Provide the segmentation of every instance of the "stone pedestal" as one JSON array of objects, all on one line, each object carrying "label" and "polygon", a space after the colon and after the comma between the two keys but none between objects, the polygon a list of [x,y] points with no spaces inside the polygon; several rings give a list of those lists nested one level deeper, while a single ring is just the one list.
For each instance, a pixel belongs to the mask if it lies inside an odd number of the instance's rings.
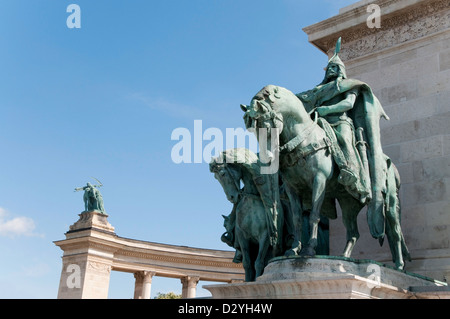
[{"label": "stone pedestal", "polygon": [[97,240],[108,239],[115,236],[114,229],[107,220],[108,215],[103,214],[95,211],[81,213],[78,221],[72,225],[66,235],[66,240],[61,243],[60,247],[64,250],[64,254],[62,258],[63,263],[59,288],[58,293],[58,299],[106,299],[108,296],[110,273],[112,269],[113,250],[104,248],[96,243]]},{"label": "stone pedestal", "polygon": [[79,214],[79,220],[75,223],[69,227],[69,231],[67,234],[74,232],[90,229],[94,228],[94,229],[106,231],[114,233],[115,228],[109,223],[107,219],[108,215],[101,213],[97,211],[86,211]]},{"label": "stone pedestal", "polygon": [[371,260],[358,260],[340,257],[323,256],[310,258],[300,257],[281,257],[272,259],[264,270],[264,274],[254,282],[222,285],[209,285],[203,287],[210,291],[214,299],[264,299],[268,298],[273,299],[399,299],[422,298],[450,298],[450,292],[446,284],[420,275],[397,270]]}]

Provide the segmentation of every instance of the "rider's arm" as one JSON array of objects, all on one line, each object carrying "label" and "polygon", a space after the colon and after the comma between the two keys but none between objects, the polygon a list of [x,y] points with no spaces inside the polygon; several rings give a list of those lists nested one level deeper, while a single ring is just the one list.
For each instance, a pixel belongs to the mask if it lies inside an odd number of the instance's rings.
[{"label": "rider's arm", "polygon": [[353,91],[351,91],[346,94],[346,98],[336,104],[332,105],[319,107],[317,110],[318,111],[320,116],[325,116],[329,114],[346,112],[347,111],[353,108],[355,101],[356,101],[357,93]]}]

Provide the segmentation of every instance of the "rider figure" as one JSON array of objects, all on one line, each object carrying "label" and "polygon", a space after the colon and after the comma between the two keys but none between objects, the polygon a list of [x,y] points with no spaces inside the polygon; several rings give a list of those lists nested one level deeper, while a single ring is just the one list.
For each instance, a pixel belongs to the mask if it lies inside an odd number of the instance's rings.
[{"label": "rider figure", "polygon": [[[341,163],[340,168],[339,182],[346,186],[351,185],[357,181],[356,168],[353,162],[357,155],[355,147],[355,138],[353,122],[351,118],[347,116],[347,112],[353,108],[358,94],[357,90],[351,90],[335,96],[319,105],[316,110],[320,116],[326,119],[333,128],[336,138],[346,160],[347,159],[346,163]],[[326,85],[338,86],[340,81],[346,78],[345,66],[337,54],[329,61],[326,71],[325,77],[323,81],[318,87]]]},{"label": "rider figure", "polygon": [[76,187],[75,191],[79,191],[84,190],[84,196],[83,196],[85,204],[85,210],[87,211],[91,211],[95,210],[101,212],[99,213],[105,214],[105,212],[102,195],[95,185],[92,185],[92,184],[88,182],[86,186],[77,188]]}]

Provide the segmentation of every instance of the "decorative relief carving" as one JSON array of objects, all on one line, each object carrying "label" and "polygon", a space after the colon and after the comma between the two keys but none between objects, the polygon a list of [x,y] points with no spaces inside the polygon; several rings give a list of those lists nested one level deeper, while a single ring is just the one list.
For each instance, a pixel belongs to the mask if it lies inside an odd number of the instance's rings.
[{"label": "decorative relief carving", "polygon": [[153,276],[157,275],[156,274],[156,272],[152,271],[143,271],[143,282],[146,283],[151,283],[152,281]]},{"label": "decorative relief carving", "polygon": [[180,278],[180,280],[183,286],[186,287],[190,288],[193,287],[195,288],[197,285],[200,279],[200,277],[196,276],[185,276],[187,277]]},{"label": "decorative relief carving", "polygon": [[87,265],[87,269],[89,270],[93,270],[100,273],[104,273],[109,275],[111,271],[111,265],[106,264],[98,262],[92,261],[88,261]]},{"label": "decorative relief carving", "polygon": [[144,278],[144,273],[140,271],[141,272],[136,272],[134,273],[134,277],[138,282],[142,282]]},{"label": "decorative relief carving", "polygon": [[435,1],[429,1],[415,7],[395,13],[386,17],[381,16],[381,28],[368,28],[364,23],[360,26],[317,41],[318,46],[330,50],[334,49],[334,45],[338,37],[341,35],[345,43],[340,54],[341,57],[344,61],[349,60],[400,44],[436,33],[443,30],[450,29],[450,1],[446,0],[439,0]]}]

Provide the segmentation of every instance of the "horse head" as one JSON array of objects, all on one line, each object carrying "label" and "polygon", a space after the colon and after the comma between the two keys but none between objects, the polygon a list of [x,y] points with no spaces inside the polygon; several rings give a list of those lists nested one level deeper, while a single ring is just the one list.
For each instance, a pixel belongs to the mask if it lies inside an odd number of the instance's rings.
[{"label": "horse head", "polygon": [[298,97],[294,93],[287,89],[279,86],[271,85],[267,85],[256,94],[252,99],[249,106],[241,104],[241,109],[245,112],[244,116],[244,120],[247,129],[264,128],[278,128],[281,134],[284,127],[284,121],[285,117],[292,117],[301,123],[305,118],[305,116],[309,118],[304,106]]},{"label": "horse head", "polygon": [[240,191],[241,193],[240,185],[240,181],[241,177],[240,170],[235,165],[231,165],[223,162],[220,157],[218,158],[213,158],[210,164],[210,172],[214,173],[214,177],[218,180],[222,187],[228,199],[231,203],[235,204],[239,201]]},{"label": "horse head", "polygon": [[248,130],[277,128],[281,131],[283,130],[283,120],[282,116],[278,110],[280,107],[279,103],[281,98],[282,88],[272,85],[268,85],[258,92],[253,98],[249,106],[243,105],[241,103],[241,109],[245,112],[244,117],[244,121]]},{"label": "horse head", "polygon": [[259,175],[261,169],[258,155],[248,149],[242,148],[233,148],[222,152],[219,156],[212,159],[210,163],[210,171],[214,174],[215,178],[219,181],[229,201],[235,204],[239,202],[241,191],[241,180],[248,191],[252,191],[255,187],[253,177]]},{"label": "horse head", "polygon": [[[284,139],[290,139],[292,134],[288,133],[292,131],[290,127],[286,130],[286,125],[292,126],[294,124],[299,124],[312,121],[299,98],[292,92],[282,87],[271,85],[267,85],[255,95],[251,101],[250,105],[241,105],[241,109],[245,112],[244,117],[244,121],[247,129],[255,134],[260,143],[260,147],[267,146],[266,150],[270,150],[268,156],[271,157],[271,153],[274,149],[273,145],[275,140],[279,146],[280,140],[280,136],[284,135]],[[276,138],[270,135],[277,134]],[[262,145],[261,142],[268,143]]]}]

